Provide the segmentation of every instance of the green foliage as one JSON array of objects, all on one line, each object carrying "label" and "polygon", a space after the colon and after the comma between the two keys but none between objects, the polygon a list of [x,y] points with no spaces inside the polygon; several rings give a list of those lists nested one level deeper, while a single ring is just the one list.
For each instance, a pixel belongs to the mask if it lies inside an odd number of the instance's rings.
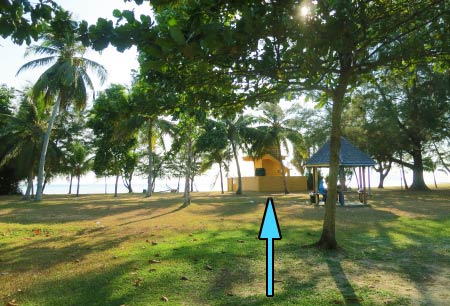
[{"label": "green foliage", "polygon": [[0,114],[5,114],[9,115],[12,114],[12,108],[11,103],[15,95],[14,94],[14,88],[10,88],[6,85],[1,83],[0,88]]},{"label": "green foliage", "polygon": [[35,42],[46,26],[47,22],[51,21],[55,13],[59,12],[60,8],[53,0],[39,0],[32,3],[29,1],[23,0],[7,1],[4,0],[0,2],[0,36],[4,38],[11,37],[14,43],[18,44],[22,44],[25,42],[29,45],[33,39]]},{"label": "green foliage", "polygon": [[[30,172],[36,172],[37,165],[43,137],[45,124],[48,119],[49,114],[42,97],[35,100],[32,99],[30,90],[25,90],[21,97],[19,109],[17,113],[8,115],[0,115],[4,126],[0,133],[1,152],[0,167],[7,165],[13,166],[15,174],[20,178],[24,178],[28,176]],[[56,155],[59,150],[54,142],[50,142],[49,151],[53,151],[52,156]]]},{"label": "green foliage", "polygon": [[93,170],[98,175],[121,175],[127,178],[132,174],[136,165],[137,159],[133,151],[137,143],[137,129],[132,132],[123,129],[131,109],[130,102],[126,88],[121,85],[113,84],[98,96],[100,97],[95,100],[93,108],[90,113],[88,123],[88,127],[92,129],[95,136],[92,144],[95,149],[95,157],[93,163]]}]

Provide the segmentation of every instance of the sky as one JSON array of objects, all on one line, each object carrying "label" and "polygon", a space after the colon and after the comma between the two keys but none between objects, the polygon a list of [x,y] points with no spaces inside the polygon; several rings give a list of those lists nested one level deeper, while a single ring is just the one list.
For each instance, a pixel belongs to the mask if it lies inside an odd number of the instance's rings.
[{"label": "sky", "polygon": [[[67,10],[73,12],[73,18],[78,21],[85,20],[90,24],[94,24],[99,17],[116,20],[112,15],[112,11],[116,8],[120,10],[126,9],[130,10],[134,9],[136,14],[151,14],[151,10],[147,1],[139,7],[133,2],[124,3],[124,0],[56,0],[57,3]],[[19,46],[14,44],[8,39],[4,39],[0,38],[0,55],[1,63],[0,68],[0,84],[6,84],[19,90],[23,88],[28,84],[33,84],[44,69],[37,69],[23,73],[16,77],[16,73],[21,66],[33,57],[24,57],[26,45]],[[95,91],[105,89],[110,83],[131,84],[131,69],[138,69],[137,56],[136,48],[129,49],[122,53],[118,52],[112,46],[99,53],[91,50],[87,52],[85,56],[103,65],[108,70],[108,80],[102,85],[94,80]]]}]

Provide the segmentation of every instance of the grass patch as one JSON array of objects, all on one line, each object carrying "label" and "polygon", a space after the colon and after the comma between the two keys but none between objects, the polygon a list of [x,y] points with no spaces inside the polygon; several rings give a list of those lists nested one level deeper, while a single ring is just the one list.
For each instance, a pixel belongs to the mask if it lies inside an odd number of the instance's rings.
[{"label": "grass patch", "polygon": [[324,208],[308,205],[308,194],[273,195],[284,240],[275,242],[275,298],[265,298],[265,243],[257,237],[267,195],[252,193],[242,196],[213,193],[194,193],[191,206],[180,210],[181,198],[176,194],[157,194],[151,198],[144,198],[140,195],[121,195],[117,198],[101,195],[82,196],[78,198],[67,196],[46,196],[42,203],[25,202],[16,197],[0,197],[0,298],[3,304],[15,299],[20,306],[43,305],[229,305],[445,305],[450,298],[448,288],[450,282],[450,189],[429,192],[375,191],[369,207],[355,208],[338,207],[336,224],[338,241],[343,249],[337,252],[323,252],[299,247],[316,241],[320,235]]}]

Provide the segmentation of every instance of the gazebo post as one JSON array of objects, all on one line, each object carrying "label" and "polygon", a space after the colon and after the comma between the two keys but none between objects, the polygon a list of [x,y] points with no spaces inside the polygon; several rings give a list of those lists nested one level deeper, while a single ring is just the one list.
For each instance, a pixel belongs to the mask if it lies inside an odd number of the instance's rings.
[{"label": "gazebo post", "polygon": [[367,167],[363,166],[362,168],[363,176],[363,204],[367,204],[367,200],[366,185],[366,178],[365,171],[366,173],[365,168]]},{"label": "gazebo post", "polygon": [[362,171],[361,167],[358,167],[359,177],[359,183],[358,190],[359,192],[362,188],[362,179],[363,181],[362,175]]},{"label": "gazebo post", "polygon": [[314,195],[315,203],[317,206],[319,203],[319,197],[320,199],[318,192],[318,174],[317,167],[313,167],[313,191]]},{"label": "gazebo post", "polygon": [[370,173],[370,168],[371,168],[369,165],[368,170],[368,194],[371,195],[371,188]]}]

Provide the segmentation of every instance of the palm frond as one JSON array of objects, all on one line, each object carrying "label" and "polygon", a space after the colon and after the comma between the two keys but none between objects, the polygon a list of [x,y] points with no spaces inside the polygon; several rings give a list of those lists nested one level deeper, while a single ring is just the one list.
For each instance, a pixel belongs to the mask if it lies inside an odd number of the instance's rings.
[{"label": "palm frond", "polygon": [[57,60],[57,58],[53,56],[49,56],[51,57],[46,57],[38,59],[32,60],[21,66],[18,71],[17,70],[16,76],[25,71],[39,67],[47,66],[49,64]]},{"label": "palm frond", "polygon": [[25,52],[25,57],[26,57],[32,54],[39,55],[49,55],[56,56],[59,54],[59,50],[58,49],[53,47],[54,46],[47,46],[43,44],[41,45],[34,45],[27,47],[26,51]]},{"label": "palm frond", "polygon": [[81,75],[79,75],[77,83],[75,87],[74,88],[73,102],[74,102],[75,109],[79,110],[83,110],[86,108],[87,100],[87,93],[86,89],[85,84]]},{"label": "palm frond", "polygon": [[100,83],[102,84],[106,81],[107,77],[107,73],[108,75],[106,68],[102,65],[92,60],[85,58],[77,58],[81,60],[85,63],[87,69],[88,69],[95,73],[99,79]]},{"label": "palm frond", "polygon": [[94,91],[94,88],[93,83],[91,79],[84,68],[81,68],[80,71],[81,76],[83,79],[83,80],[87,86],[87,87],[93,91]]}]

